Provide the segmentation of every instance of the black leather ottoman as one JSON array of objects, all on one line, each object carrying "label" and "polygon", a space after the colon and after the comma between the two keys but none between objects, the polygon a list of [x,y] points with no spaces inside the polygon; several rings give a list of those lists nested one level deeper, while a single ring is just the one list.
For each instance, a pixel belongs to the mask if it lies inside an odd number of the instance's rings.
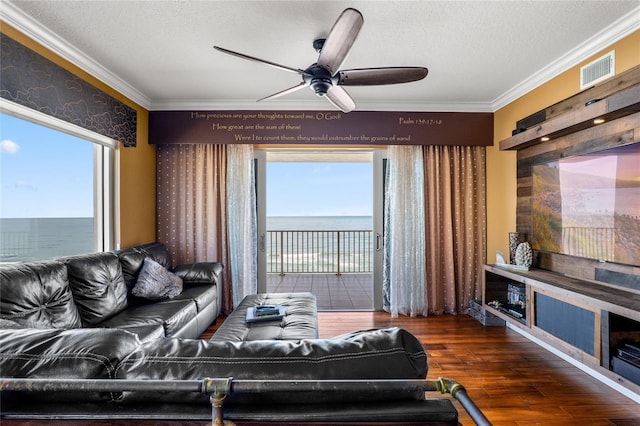
[{"label": "black leather ottoman", "polygon": [[[318,338],[316,297],[310,293],[265,293],[246,296],[238,306],[227,318],[209,341],[228,341],[232,342],[262,340],[291,340],[314,339]],[[286,307],[285,315],[282,319],[270,321],[247,323],[246,318],[247,308],[261,305],[282,305]]]}]

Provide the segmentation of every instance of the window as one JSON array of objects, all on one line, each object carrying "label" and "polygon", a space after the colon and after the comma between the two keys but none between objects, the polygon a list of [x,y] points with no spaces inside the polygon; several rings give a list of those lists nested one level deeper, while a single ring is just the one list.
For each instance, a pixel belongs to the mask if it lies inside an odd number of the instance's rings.
[{"label": "window", "polygon": [[64,256],[111,249],[113,245],[113,165],[116,142],[97,134],[26,108],[3,101],[0,116],[2,132],[0,143],[0,262],[21,262],[49,259]]}]

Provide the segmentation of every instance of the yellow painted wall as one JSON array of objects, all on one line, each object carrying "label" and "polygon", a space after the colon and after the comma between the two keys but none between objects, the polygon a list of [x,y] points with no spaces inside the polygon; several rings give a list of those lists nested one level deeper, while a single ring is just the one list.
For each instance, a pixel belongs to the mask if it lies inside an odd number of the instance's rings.
[{"label": "yellow painted wall", "polygon": [[65,60],[2,21],[0,31],[9,36],[113,97],[133,108],[137,111],[137,147],[124,148],[121,144],[118,148],[116,171],[116,179],[120,189],[117,195],[116,206],[119,212],[116,227],[116,241],[122,248],[156,240],[156,174],[155,145],[148,145],[148,111],[105,84],[71,63]]},{"label": "yellow painted wall", "polygon": [[615,49],[615,69],[617,74],[640,64],[640,30],[635,32],[570,69],[495,112],[494,117],[494,145],[487,148],[487,261],[494,264],[496,250],[500,250],[508,257],[508,233],[516,230],[516,151],[499,151],[499,141],[509,138],[517,121],[579,92],[580,88],[580,67]]}]

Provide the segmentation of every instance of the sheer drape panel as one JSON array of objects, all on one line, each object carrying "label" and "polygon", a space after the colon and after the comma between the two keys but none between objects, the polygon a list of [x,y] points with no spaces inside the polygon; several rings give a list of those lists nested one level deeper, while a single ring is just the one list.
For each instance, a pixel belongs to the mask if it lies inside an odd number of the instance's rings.
[{"label": "sheer drape panel", "polygon": [[385,232],[384,257],[387,263],[384,268],[383,280],[384,292],[384,308],[395,318],[400,314],[414,316],[427,314],[427,308],[425,288],[425,265],[424,190],[424,170],[421,148],[410,146],[391,146],[388,151],[388,163],[387,186],[385,192]]},{"label": "sheer drape panel", "polygon": [[[227,167],[227,149],[225,145],[205,144],[177,144],[175,145],[158,145],[157,150],[157,200],[158,240],[166,244],[175,264],[210,261],[221,262],[224,266],[224,284],[230,283],[228,254],[226,185]],[[230,284],[223,287],[223,312],[230,312],[232,307]]]},{"label": "sheer drape panel", "polygon": [[486,228],[485,193],[485,149],[481,147],[435,146],[423,146],[426,184],[424,188],[427,217],[426,224],[427,291],[429,313],[462,313],[468,308],[470,300],[480,297],[482,269],[486,256],[485,240]]},{"label": "sheer drape panel", "polygon": [[227,208],[231,278],[233,285],[233,305],[235,308],[244,297],[257,292],[257,221],[253,148],[251,145],[228,145],[227,185],[228,203]]}]

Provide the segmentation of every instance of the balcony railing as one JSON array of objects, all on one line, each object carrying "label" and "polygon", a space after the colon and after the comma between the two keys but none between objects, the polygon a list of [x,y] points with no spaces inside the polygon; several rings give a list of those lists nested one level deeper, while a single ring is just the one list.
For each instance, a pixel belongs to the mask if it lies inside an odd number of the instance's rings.
[{"label": "balcony railing", "polygon": [[278,231],[267,231],[264,243],[267,260],[267,272],[283,274],[290,273],[334,273],[338,275],[345,273],[371,273],[374,247],[372,230],[339,230],[317,231],[293,230],[280,230]]}]

